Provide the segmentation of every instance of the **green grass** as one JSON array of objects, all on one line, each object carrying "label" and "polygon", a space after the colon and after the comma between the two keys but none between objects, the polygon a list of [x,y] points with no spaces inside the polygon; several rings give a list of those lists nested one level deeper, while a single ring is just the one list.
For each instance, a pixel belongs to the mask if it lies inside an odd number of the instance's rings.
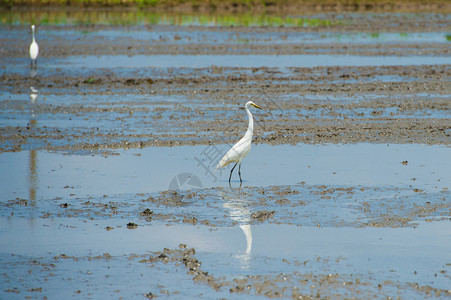
[{"label": "green grass", "polygon": [[[82,5],[105,6],[122,6],[126,5],[145,6],[168,5],[170,6],[183,4],[200,5],[217,5],[221,3],[244,5],[249,7],[259,5],[267,7],[273,5],[277,5],[289,3],[291,2],[288,0],[209,0],[129,0],[125,1],[121,0],[70,0],[71,5]],[[46,5],[67,5],[68,1],[66,0],[0,0],[0,5],[34,5],[43,3]],[[358,4],[363,1],[357,0],[298,0],[297,3],[316,3],[314,4],[331,3]],[[424,0],[365,0],[365,4],[370,3],[375,4],[384,3],[382,4],[391,3],[401,3],[424,2]],[[445,0],[427,0],[431,3],[443,3]]]},{"label": "green grass", "polygon": [[20,25],[33,23],[39,25],[67,25],[90,24],[117,25],[166,25],[189,26],[209,26],[228,27],[232,26],[249,27],[263,26],[272,27],[324,27],[338,25],[342,25],[342,22],[319,18],[306,18],[284,17],[275,15],[259,14],[186,14],[159,13],[144,11],[104,11],[100,10],[90,11],[75,10],[71,11],[63,10],[54,10],[50,11],[0,11],[0,23],[5,24]]}]

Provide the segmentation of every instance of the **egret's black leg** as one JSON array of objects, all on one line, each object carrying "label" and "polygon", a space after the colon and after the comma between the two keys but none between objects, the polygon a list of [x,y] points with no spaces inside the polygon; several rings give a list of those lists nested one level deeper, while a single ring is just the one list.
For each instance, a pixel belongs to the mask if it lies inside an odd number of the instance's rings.
[{"label": "egret's black leg", "polygon": [[240,172],[241,168],[241,163],[240,161],[239,168],[239,172],[238,170],[240,181],[242,184],[241,174],[241,170]]},{"label": "egret's black leg", "polygon": [[237,162],[231,170],[229,177],[229,184],[231,180],[232,173],[237,164]]}]

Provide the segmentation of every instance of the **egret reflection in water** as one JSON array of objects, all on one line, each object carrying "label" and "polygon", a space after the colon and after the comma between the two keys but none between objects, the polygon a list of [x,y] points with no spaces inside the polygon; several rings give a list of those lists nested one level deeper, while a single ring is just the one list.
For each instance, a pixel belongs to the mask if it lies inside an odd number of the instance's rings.
[{"label": "egret reflection in water", "polygon": [[37,107],[36,108],[37,104],[36,102],[38,95],[39,91],[32,86],[30,87],[30,91],[31,91],[29,96],[30,98],[30,120],[28,126],[28,127],[32,129],[36,127],[37,121],[36,115]]},{"label": "egret reflection in water", "polygon": [[[28,168],[28,177],[29,199],[31,205],[35,205],[36,197],[36,192],[38,183],[37,160],[37,150],[33,149],[29,149]],[[37,123],[36,101],[38,96],[38,91],[34,87],[30,87],[31,92],[29,96],[30,98],[30,119],[27,127],[31,130],[35,130]]]},{"label": "egret reflection in water", "polygon": [[230,188],[222,191],[222,195],[226,202],[222,205],[229,213],[230,218],[235,222],[238,223],[240,228],[243,232],[245,237],[246,243],[246,247],[245,252],[236,256],[241,262],[243,268],[249,268],[250,261],[251,257],[252,243],[252,232],[250,223],[251,219],[251,211],[249,207],[249,203],[245,196],[242,192],[242,188]]}]

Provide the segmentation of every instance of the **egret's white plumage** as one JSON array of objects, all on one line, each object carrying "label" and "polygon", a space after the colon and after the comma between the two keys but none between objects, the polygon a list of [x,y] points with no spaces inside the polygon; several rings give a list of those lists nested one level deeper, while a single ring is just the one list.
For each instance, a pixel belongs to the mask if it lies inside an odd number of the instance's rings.
[{"label": "egret's white plumage", "polygon": [[32,61],[31,64],[34,65],[32,64],[36,65],[36,60],[38,56],[39,52],[39,48],[37,43],[35,39],[35,25],[31,25],[32,35],[32,42],[30,45],[29,50],[29,54]]},{"label": "egret's white plumage", "polygon": [[230,183],[232,173],[237,164],[239,164],[239,172],[240,182],[242,182],[240,170],[241,166],[241,162],[244,157],[250,152],[253,133],[253,117],[249,109],[252,105],[253,106],[260,109],[262,108],[251,101],[248,101],[245,105],[245,109],[249,119],[249,123],[248,128],[243,138],[234,145],[225,155],[221,160],[216,168],[216,169],[224,167],[233,162],[236,162],[230,173],[229,180]]}]

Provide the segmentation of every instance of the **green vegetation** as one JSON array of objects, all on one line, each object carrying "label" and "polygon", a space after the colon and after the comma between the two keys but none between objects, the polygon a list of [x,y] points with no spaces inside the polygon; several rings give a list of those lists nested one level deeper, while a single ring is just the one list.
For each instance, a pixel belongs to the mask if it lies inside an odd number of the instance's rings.
[{"label": "green vegetation", "polygon": [[[306,12],[347,11],[382,11],[419,13],[430,12],[447,13],[451,12],[451,2],[447,0],[338,0],[0,0],[0,8],[10,8],[17,7],[28,8],[37,7],[48,8],[65,7],[96,8],[94,7],[115,8],[156,9],[168,12],[171,11],[186,12],[246,12],[263,13],[268,11],[288,14],[305,14]],[[423,5],[427,2],[427,6]]]},{"label": "green vegetation", "polygon": [[451,34],[447,34],[446,36],[446,40],[450,42],[451,40]]},{"label": "green vegetation", "polygon": [[85,84],[100,84],[102,81],[102,79],[98,78],[94,78],[90,77],[86,79],[82,82]]},{"label": "green vegetation", "polygon": [[26,12],[18,11],[10,12],[0,11],[0,23],[18,25],[32,23],[42,25],[68,25],[91,24],[118,25],[154,25],[201,26],[242,26],[246,27],[261,26],[276,27],[280,26],[289,27],[321,27],[337,25],[341,25],[341,22],[327,19],[317,18],[303,18],[285,17],[274,15],[260,14],[256,15],[252,14],[189,14],[159,13],[144,11],[102,11],[96,10],[92,11],[72,10],[74,11],[60,10],[54,10],[50,11],[30,11]]},{"label": "green vegetation", "polygon": [[[109,7],[114,6],[154,6],[158,5],[171,6],[185,4],[196,6],[208,5],[211,6],[217,6],[223,4],[228,4],[250,6],[256,6],[261,5],[266,7],[271,6],[283,5],[288,3],[328,4],[335,3],[351,5],[355,5],[362,4],[366,5],[371,4],[375,5],[379,4],[408,3],[421,3],[425,1],[421,0],[340,0],[299,0],[295,1],[285,0],[224,0],[142,0],[61,0],[0,0],[0,5],[32,5],[41,6],[56,5],[65,6],[69,4],[71,5],[88,6],[105,6]],[[447,0],[428,0],[429,3],[443,3]]]}]

